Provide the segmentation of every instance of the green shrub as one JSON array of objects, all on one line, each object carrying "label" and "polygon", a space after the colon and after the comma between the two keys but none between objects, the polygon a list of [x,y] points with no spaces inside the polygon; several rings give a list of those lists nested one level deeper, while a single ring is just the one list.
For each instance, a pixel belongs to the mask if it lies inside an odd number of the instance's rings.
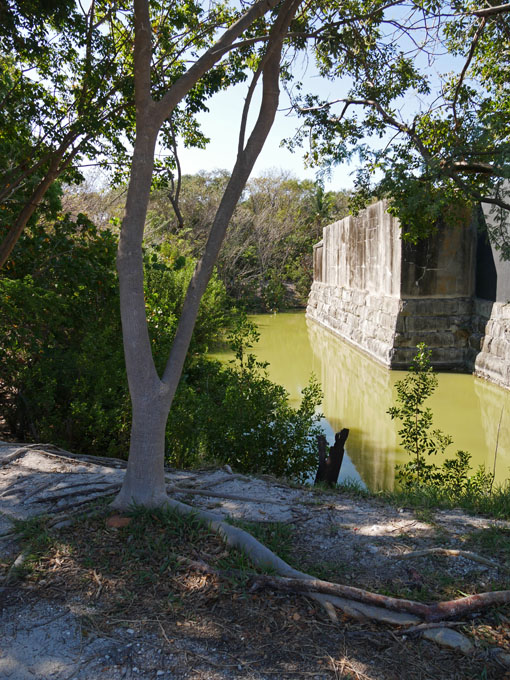
[{"label": "green shrub", "polygon": [[[116,238],[110,231],[99,231],[82,215],[75,222],[65,217],[50,228],[37,227],[24,234],[9,269],[0,279],[0,407],[11,434],[20,440],[49,441],[78,452],[125,457],[129,448],[131,411],[123,354],[115,262]],[[228,367],[205,359],[204,353],[210,344],[216,342],[234,317],[222,283],[214,276],[203,298],[188,358],[168,420],[166,445],[169,461],[178,466],[193,466],[208,458],[229,463],[237,469],[305,477],[315,466],[315,436],[318,427],[315,409],[320,400],[320,390],[314,381],[304,391],[303,402],[297,411],[289,406],[285,389],[270,382],[262,365],[246,352],[258,336],[252,324],[240,318],[230,338],[237,360]],[[193,272],[194,260],[163,251],[147,251],[145,258],[145,292],[149,329],[157,370],[163,370],[175,331],[187,286]]]},{"label": "green shrub", "polygon": [[464,451],[457,451],[454,457],[447,459],[439,466],[428,461],[431,455],[444,454],[446,449],[452,442],[452,438],[439,430],[432,430],[433,417],[431,410],[424,406],[424,402],[434,391],[438,383],[437,378],[430,364],[430,352],[422,342],[417,347],[417,352],[407,376],[396,383],[398,405],[390,408],[388,412],[392,419],[396,418],[403,423],[399,433],[402,447],[413,457],[411,461],[397,467],[397,479],[403,492],[419,493],[424,490],[425,495],[433,495],[454,502],[462,497],[481,497],[491,493],[493,482],[493,475],[481,467],[472,476],[470,464],[471,455]]},{"label": "green shrub", "polygon": [[[284,388],[271,382],[265,370],[266,365],[259,362],[247,351],[259,336],[253,324],[245,319],[239,321],[229,338],[236,359],[229,365],[223,365],[218,362],[201,361],[190,368],[183,378],[170,415],[167,437],[169,445],[168,458],[171,463],[195,462],[200,455],[225,463],[242,472],[271,473],[280,476],[288,476],[304,481],[317,466],[316,436],[322,431],[318,423],[321,416],[315,412],[321,400],[320,387],[313,378],[303,391],[301,405],[296,410],[289,405],[288,394]],[[187,432],[188,438],[178,437],[183,432]]]},{"label": "green shrub", "polygon": [[[123,354],[117,283],[115,268],[116,238],[110,231],[99,231],[82,215],[75,222],[66,216],[50,228],[38,226],[24,234],[7,271],[0,279],[0,336],[2,351],[0,357],[0,408],[10,433],[20,440],[50,441],[73,450],[105,455],[126,456],[129,446],[130,424],[130,403]],[[171,266],[155,251],[146,255],[146,296],[148,317],[156,363],[162,371],[175,330],[186,288],[194,266],[191,260]],[[228,306],[223,285],[214,277],[204,298],[190,353],[202,351],[217,338],[226,323]]]}]

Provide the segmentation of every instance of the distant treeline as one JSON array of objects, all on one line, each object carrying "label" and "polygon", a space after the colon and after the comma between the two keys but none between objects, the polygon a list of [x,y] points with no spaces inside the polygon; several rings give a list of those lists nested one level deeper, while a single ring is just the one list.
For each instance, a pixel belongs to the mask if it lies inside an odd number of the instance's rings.
[{"label": "distant treeline", "polygon": [[[308,180],[298,180],[281,170],[250,180],[234,214],[217,265],[218,275],[225,285],[228,295],[251,311],[260,310],[271,311],[305,304],[313,276],[312,247],[322,236],[322,227],[348,214],[349,193],[344,191],[325,191],[321,184]],[[156,189],[152,194],[147,221],[146,247],[161,246],[167,258],[196,258],[200,254],[228,177],[226,170],[183,176],[177,200],[169,189]],[[121,219],[123,204],[123,191],[98,192],[81,187],[78,191],[64,195],[64,207],[76,215],[83,211],[97,226],[107,226],[112,219]]]}]

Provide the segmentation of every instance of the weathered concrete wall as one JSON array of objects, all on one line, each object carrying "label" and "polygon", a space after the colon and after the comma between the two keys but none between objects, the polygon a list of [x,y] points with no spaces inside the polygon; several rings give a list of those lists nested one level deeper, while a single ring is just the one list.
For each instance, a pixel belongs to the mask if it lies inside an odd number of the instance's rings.
[{"label": "weathered concrete wall", "polygon": [[385,364],[390,365],[394,341],[396,320],[399,309],[400,245],[400,231],[398,221],[386,212],[384,201],[371,206],[357,217],[350,216],[323,228],[323,241],[314,248],[315,278],[309,298],[307,313],[309,317],[320,323]]},{"label": "weathered concrete wall", "polygon": [[415,245],[405,244],[400,240],[400,223],[386,212],[386,203],[380,202],[371,206],[356,218],[348,217],[325,228],[322,242],[315,251],[316,275],[309,298],[307,315],[388,366],[395,368],[408,368],[418,343],[423,342],[432,349],[432,361],[437,368],[464,370],[472,357],[471,322],[475,282],[476,230],[469,220],[465,227],[441,227],[435,237]]},{"label": "weathered concrete wall", "polygon": [[434,237],[420,241],[417,245],[401,241],[401,282],[400,293],[403,298],[460,298],[473,297],[475,290],[475,266],[477,233],[475,224],[470,215],[466,215],[465,225],[459,226],[440,225]]},{"label": "weathered concrete wall", "polygon": [[399,281],[400,273],[400,232],[398,220],[386,213],[386,203],[382,201],[369,207],[356,217],[349,216],[324,228],[323,235],[323,257],[321,282],[344,289],[369,292],[384,296],[398,296],[400,291]]},{"label": "weathered concrete wall", "polygon": [[400,303],[398,298],[338,287],[327,283],[314,282],[308,299],[307,316],[335,333],[383,363],[389,366],[392,358],[396,328],[396,324]]},{"label": "weathered concrete wall", "polygon": [[[473,366],[475,375],[479,376],[506,387],[510,387],[510,263],[501,259],[500,254],[488,241],[485,234],[481,234],[478,243],[476,294],[473,313],[473,336],[472,340],[473,352]],[[495,214],[486,206],[483,211],[483,217],[490,226],[494,227]]]}]

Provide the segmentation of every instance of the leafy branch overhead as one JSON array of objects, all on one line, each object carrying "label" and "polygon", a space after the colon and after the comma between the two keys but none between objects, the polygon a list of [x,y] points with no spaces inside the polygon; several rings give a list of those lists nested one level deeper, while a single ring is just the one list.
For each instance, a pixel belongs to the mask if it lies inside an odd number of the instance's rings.
[{"label": "leafy branch overhead", "polygon": [[[409,22],[397,21],[385,11],[378,28],[384,39],[376,51],[371,48],[367,22],[358,22],[344,30],[342,44],[335,52],[332,44],[325,41],[318,52],[318,69],[326,77],[335,78],[338,68],[334,58],[340,52],[344,61],[355,59],[362,64],[349,88],[336,85],[337,93],[327,98],[311,93],[295,96],[294,107],[304,122],[294,138],[288,141],[289,147],[308,146],[307,159],[311,165],[326,167],[358,157],[361,164],[357,172],[358,207],[373,195],[391,198],[391,211],[401,219],[407,237],[413,241],[429,233],[439,219],[451,216],[451,204],[462,204],[468,209],[480,201],[498,213],[498,228],[491,236],[507,258],[510,254],[507,232],[510,198],[508,189],[510,146],[510,112],[507,88],[509,65],[505,50],[510,34],[510,5],[473,11],[468,2],[443,7],[441,20],[434,21],[425,10],[432,8],[429,4],[409,7]],[[366,50],[360,61],[352,36],[365,36]]]}]

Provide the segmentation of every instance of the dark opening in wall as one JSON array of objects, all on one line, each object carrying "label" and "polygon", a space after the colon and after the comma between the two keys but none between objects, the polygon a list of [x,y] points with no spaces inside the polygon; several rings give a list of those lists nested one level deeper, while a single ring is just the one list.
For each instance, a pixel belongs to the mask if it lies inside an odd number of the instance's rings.
[{"label": "dark opening in wall", "polygon": [[497,289],[497,272],[492,248],[490,244],[487,232],[484,231],[478,235],[477,247],[476,268],[476,297],[491,301],[496,301]]}]

